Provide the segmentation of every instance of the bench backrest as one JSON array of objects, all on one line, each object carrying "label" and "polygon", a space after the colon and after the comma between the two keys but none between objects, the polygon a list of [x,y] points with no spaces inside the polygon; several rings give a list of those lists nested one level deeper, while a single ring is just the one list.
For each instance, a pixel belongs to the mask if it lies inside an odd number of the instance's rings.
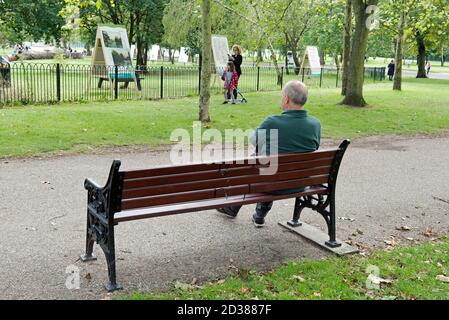
[{"label": "bench backrest", "polygon": [[259,170],[267,164],[267,157],[250,158],[234,163],[193,164],[134,171],[123,171],[118,173],[118,179],[114,179],[119,185],[112,188],[121,192],[120,203],[116,203],[118,211],[187,202],[274,191],[319,185],[326,185],[330,189],[334,188],[341,160],[350,141],[345,140],[337,149],[304,153],[283,154],[278,156],[278,169],[276,173],[271,175],[261,175]]}]

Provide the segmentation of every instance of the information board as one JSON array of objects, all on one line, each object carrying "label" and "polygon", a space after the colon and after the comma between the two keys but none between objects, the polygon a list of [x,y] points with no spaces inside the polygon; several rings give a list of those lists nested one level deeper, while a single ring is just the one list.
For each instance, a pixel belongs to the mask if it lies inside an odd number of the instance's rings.
[{"label": "information board", "polygon": [[304,68],[310,68],[311,74],[315,76],[320,76],[321,74],[321,68],[322,68],[319,55],[318,48],[314,46],[307,46],[305,52],[301,65],[301,73]]},{"label": "information board", "polygon": [[112,67],[117,66],[119,67],[119,78],[134,79],[135,75],[132,69],[132,61],[131,52],[126,29],[120,26],[98,26],[97,31],[94,53],[92,57],[92,74],[102,77],[107,77],[111,79],[115,78],[115,73]]},{"label": "information board", "polygon": [[214,63],[217,75],[223,72],[226,68],[226,66],[229,60],[229,47],[227,37],[224,36],[214,35],[212,37],[212,47]]}]

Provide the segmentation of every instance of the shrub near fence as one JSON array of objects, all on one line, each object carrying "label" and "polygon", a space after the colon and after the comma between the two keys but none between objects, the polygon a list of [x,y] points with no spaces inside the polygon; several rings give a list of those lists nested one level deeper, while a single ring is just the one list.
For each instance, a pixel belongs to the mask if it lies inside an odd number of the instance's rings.
[{"label": "shrub near fence", "polygon": [[[112,67],[60,64],[16,63],[7,68],[0,69],[0,106],[8,104],[26,104],[66,102],[73,101],[106,101],[118,99],[127,100],[143,99],[147,100],[184,97],[198,95],[199,91],[199,84],[200,68],[196,67],[165,66],[157,67],[141,67],[130,70],[122,67]],[[306,69],[296,75],[292,69],[287,73],[282,67],[280,80],[274,67],[256,67],[244,66],[242,70],[243,74],[240,80],[239,89],[243,92],[249,92],[279,90],[288,80],[299,79],[311,87],[335,88],[340,86],[341,70],[334,68],[322,68],[321,76],[310,76],[310,70]],[[385,68],[365,68],[365,81],[385,81]],[[219,75],[214,75],[211,82],[212,93],[222,93],[223,84]],[[134,81],[127,83],[123,81],[131,77],[131,71],[140,79],[141,91]],[[119,79],[119,81],[104,81],[100,89],[99,84],[100,77],[108,79],[109,75],[113,79]],[[7,73],[9,78],[4,77]]]}]

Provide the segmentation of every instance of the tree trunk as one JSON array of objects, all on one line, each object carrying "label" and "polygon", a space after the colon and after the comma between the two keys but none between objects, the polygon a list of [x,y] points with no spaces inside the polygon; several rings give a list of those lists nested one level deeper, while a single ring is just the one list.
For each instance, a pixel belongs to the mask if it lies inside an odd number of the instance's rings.
[{"label": "tree trunk", "polygon": [[142,42],[140,38],[138,36],[136,46],[137,50],[136,57],[136,68],[144,66],[144,50]]},{"label": "tree trunk", "polygon": [[320,51],[320,63],[322,67],[324,67],[326,63],[325,60],[326,52],[324,51]]},{"label": "tree trunk", "polygon": [[404,13],[405,8],[402,8],[400,16],[399,28],[398,33],[396,46],[395,63],[396,65],[395,70],[393,90],[402,91],[402,73],[403,55],[404,33],[405,25],[406,21],[405,12]]},{"label": "tree trunk", "polygon": [[284,32],[285,36],[285,66],[286,74],[288,75],[290,74],[289,67],[288,62],[289,64],[288,51],[289,45],[288,34]]},{"label": "tree trunk", "polygon": [[210,13],[211,5],[210,0],[202,0],[202,16],[201,20],[202,30],[202,58],[201,81],[200,89],[199,108],[199,120],[202,122],[210,122],[209,108],[210,100],[211,61],[212,48],[211,41],[212,34],[211,33],[211,18]]},{"label": "tree trunk", "polygon": [[364,69],[365,58],[368,42],[369,31],[367,24],[366,24],[368,16],[366,10],[369,5],[376,5],[379,0],[371,0],[367,1],[363,0],[352,0],[353,7],[355,18],[355,27],[352,44],[348,74],[349,78],[347,82],[346,94],[342,104],[353,106],[362,107],[366,105],[366,103],[363,97]]},{"label": "tree trunk", "polygon": [[297,48],[297,44],[299,40],[295,42],[293,40],[292,43],[291,47],[292,55],[295,65],[295,74],[298,75],[300,71],[301,63],[299,60],[298,55]]},{"label": "tree trunk", "polygon": [[281,85],[282,81],[282,74],[278,64],[276,53],[275,53],[273,45],[272,46],[271,41],[269,41],[269,48],[271,55],[271,59],[274,65],[276,71],[277,77],[277,85]]},{"label": "tree trunk", "polygon": [[427,75],[425,66],[426,64],[426,48],[424,40],[424,35],[419,31],[417,31],[415,36],[417,44],[418,50],[418,57],[417,61],[418,65],[418,73],[416,77],[417,78],[428,78]]},{"label": "tree trunk", "polygon": [[351,48],[351,42],[352,20],[352,0],[346,0],[345,14],[344,37],[343,39],[344,43],[344,48],[342,57],[343,61],[342,66],[343,70],[342,81],[342,88],[341,95],[345,96],[347,88],[349,76],[349,67]]},{"label": "tree trunk", "polygon": [[146,44],[143,51],[143,56],[142,61],[144,68],[145,72],[147,70],[148,56],[149,45],[147,44]]},{"label": "tree trunk", "polygon": [[335,53],[334,58],[335,64],[338,70],[339,68],[340,70],[341,64],[340,66],[340,61],[339,54],[337,53]]},{"label": "tree trunk", "polygon": [[444,45],[442,42],[441,47],[441,67],[444,67],[445,63],[445,58],[444,49]]},{"label": "tree trunk", "polygon": [[262,49],[259,48],[257,51],[257,56],[256,63],[258,67],[260,63],[263,62],[263,58]]}]

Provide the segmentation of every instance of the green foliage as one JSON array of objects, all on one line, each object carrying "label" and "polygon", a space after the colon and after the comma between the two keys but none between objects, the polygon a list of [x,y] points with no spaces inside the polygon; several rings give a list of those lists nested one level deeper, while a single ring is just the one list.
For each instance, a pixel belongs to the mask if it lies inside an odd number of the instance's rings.
[{"label": "green foliage", "polygon": [[62,28],[64,24],[64,19],[59,14],[64,5],[64,0],[37,0],[33,1],[25,0],[3,0],[0,4],[0,9],[1,13],[0,20],[0,28],[2,37],[7,39],[10,44],[21,43],[27,40],[39,41],[40,40],[60,42],[62,32]]},{"label": "green foliage", "polygon": [[405,55],[416,55],[417,51],[415,37],[417,32],[423,35],[425,39],[426,46],[438,49],[443,45],[448,45],[449,35],[449,1],[445,0],[429,0],[425,1],[415,0],[384,0],[380,1],[381,11],[381,16],[382,28],[389,31],[394,38],[396,35],[400,12],[403,10],[406,12],[406,38],[408,50]]},{"label": "green foliage", "polygon": [[61,11],[61,15],[67,19],[66,29],[70,29],[74,26],[80,29],[84,39],[88,39],[91,45],[93,45],[98,25],[108,23],[127,26],[128,34],[130,43],[136,43],[138,51],[138,64],[144,64],[144,51],[148,49],[151,44],[160,43],[164,32],[163,28],[162,19],[167,0],[98,0],[94,1],[90,0],[65,0],[66,4],[64,10]]}]

